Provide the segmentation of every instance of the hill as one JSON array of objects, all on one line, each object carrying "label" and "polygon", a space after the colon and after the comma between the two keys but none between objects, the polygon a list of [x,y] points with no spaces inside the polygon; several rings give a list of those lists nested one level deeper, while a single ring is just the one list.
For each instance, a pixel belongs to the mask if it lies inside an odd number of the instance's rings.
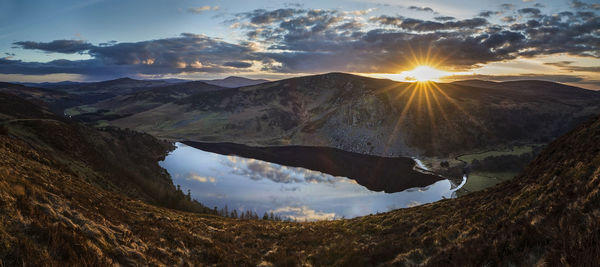
[{"label": "hill", "polygon": [[[552,143],[515,179],[485,190],[455,199],[353,219],[304,223],[240,220],[183,212],[152,205],[152,194],[144,194],[131,177],[117,170],[127,162],[133,175],[143,168],[159,180],[163,178],[156,162],[169,148],[146,135],[127,133],[116,137],[110,132],[99,131],[66,121],[56,120],[50,113],[16,97],[0,95],[1,126],[0,139],[0,241],[0,258],[2,265],[108,265],[112,264],[129,265],[143,264],[158,265],[294,265],[424,265],[429,266],[452,265],[563,265],[582,266],[591,265],[600,259],[600,190],[600,118],[589,121]],[[119,182],[127,183],[115,187],[106,185]],[[157,184],[171,188],[166,181]],[[18,105],[24,108],[13,112]]]},{"label": "hill", "polygon": [[376,79],[340,73],[323,74],[264,83],[259,85],[203,92],[127,117],[112,121],[113,125],[139,130],[164,138],[213,142],[233,142],[254,145],[292,145],[325,146],[361,153],[388,156],[411,156],[420,155],[440,157],[448,157],[475,150],[482,150],[513,143],[544,143],[564,133],[579,123],[600,112],[600,93],[550,82],[530,81],[499,83],[493,87],[475,87],[452,83],[402,83],[389,80]]},{"label": "hill", "polygon": [[102,120],[112,120],[149,110],[170,102],[196,94],[206,92],[218,90],[224,88],[219,86],[213,85],[198,81],[184,82],[162,86],[156,86],[130,93],[121,94],[92,104],[79,106],[66,110],[65,113],[70,115],[81,121],[90,122],[98,122]]},{"label": "hill", "polygon": [[[43,163],[48,167],[58,168],[62,172],[85,180],[104,189],[117,192],[129,197],[142,200],[156,205],[198,211],[207,211],[202,205],[182,201],[183,193],[176,190],[168,173],[157,165],[157,160],[164,159],[167,153],[174,148],[171,143],[159,140],[149,135],[111,127],[98,129],[87,127],[55,114],[44,108],[13,95],[0,93],[0,132],[3,138],[5,159],[15,164],[16,159],[10,157],[11,148],[18,143],[30,148],[38,158],[44,158]],[[4,172],[3,178],[17,177],[27,174]]]},{"label": "hill", "polygon": [[256,85],[263,83],[268,82],[268,80],[262,79],[250,79],[243,77],[234,76],[230,76],[223,79],[206,80],[202,80],[202,82],[223,87],[232,88],[247,86]]}]

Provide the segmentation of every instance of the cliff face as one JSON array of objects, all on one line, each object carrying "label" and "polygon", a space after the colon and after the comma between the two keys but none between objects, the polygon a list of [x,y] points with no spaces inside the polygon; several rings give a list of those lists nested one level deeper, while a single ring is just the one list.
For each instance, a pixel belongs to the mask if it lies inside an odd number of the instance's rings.
[{"label": "cliff face", "polygon": [[[105,265],[116,263],[127,265],[144,264],[189,265],[212,264],[236,266],[264,264],[285,265],[377,265],[382,264],[419,265],[532,265],[539,264],[585,266],[600,261],[600,118],[582,125],[573,131],[553,142],[517,178],[494,187],[459,198],[355,219],[309,223],[292,223],[265,221],[245,221],[191,213],[162,208],[152,204],[158,201],[131,177],[145,168],[159,180],[166,177],[154,168],[158,159],[168,150],[168,146],[146,136],[130,133],[115,134],[110,131],[100,132],[55,118],[40,110],[14,112],[6,108],[5,104],[21,101],[1,95],[3,102],[0,141],[0,259],[3,265],[54,265],[74,264]],[[116,171],[127,162],[132,174]],[[154,184],[159,188],[171,188],[165,181]],[[157,145],[156,149],[141,147],[149,145],[146,139]],[[29,119],[15,118],[26,113]],[[181,203],[177,208],[193,207]],[[27,102],[18,102],[24,107],[29,107]]]}]

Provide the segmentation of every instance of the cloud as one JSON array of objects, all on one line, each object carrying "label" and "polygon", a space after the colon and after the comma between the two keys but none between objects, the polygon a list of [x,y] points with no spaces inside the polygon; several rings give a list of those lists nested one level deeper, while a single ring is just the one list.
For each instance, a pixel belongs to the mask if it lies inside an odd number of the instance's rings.
[{"label": "cloud", "polygon": [[543,80],[557,82],[566,83],[570,83],[581,82],[584,80],[582,77],[574,75],[550,74],[543,74],[532,73],[528,74],[508,75],[482,75],[478,74],[470,75],[453,75],[442,78],[445,80],[457,80],[476,79],[496,81],[503,81],[526,80]]},{"label": "cloud", "polygon": [[79,40],[56,40],[49,42],[43,42],[23,41],[12,43],[15,45],[23,49],[40,50],[45,52],[66,53],[66,54],[81,53],[90,49],[94,47],[93,45],[87,42]]},{"label": "cloud", "polygon": [[279,22],[296,14],[302,13],[305,11],[301,9],[287,8],[285,9],[277,9],[272,11],[268,11],[264,9],[257,9],[251,12],[240,14],[242,15],[250,20],[251,23],[256,24],[266,24],[275,22]]},{"label": "cloud", "polygon": [[203,13],[207,11],[214,11],[219,10],[219,6],[214,6],[204,5],[206,6],[188,8],[187,12],[188,11],[190,13],[199,14]]},{"label": "cloud", "polygon": [[575,9],[554,14],[546,14],[538,8],[523,8],[513,11],[499,21],[485,18],[501,14],[515,6],[503,5],[501,11],[482,11],[477,17],[461,19],[445,16],[439,16],[432,20],[384,15],[365,17],[366,11],[317,10],[292,7],[272,10],[260,9],[238,14],[227,22],[237,26],[235,30],[247,36],[247,41],[231,42],[198,34],[184,33],[176,37],[135,42],[92,44],[84,41],[58,40],[47,42],[22,41],[14,43],[18,48],[60,53],[81,53],[89,55],[92,59],[82,60],[58,60],[47,62],[26,62],[9,58],[0,59],[0,74],[49,74],[54,73],[81,74],[88,78],[178,74],[242,72],[259,69],[264,72],[285,73],[311,73],[337,71],[372,73],[391,73],[410,68],[414,53],[419,58],[428,52],[437,59],[442,67],[458,70],[466,70],[488,63],[515,59],[558,54],[595,58],[600,58],[600,17],[592,10]]},{"label": "cloud", "polygon": [[591,9],[600,10],[600,3],[594,3],[590,4],[577,0],[572,0],[571,2],[571,6],[576,9]]},{"label": "cloud", "polygon": [[92,78],[135,76],[141,74],[154,74],[203,73],[222,73],[240,69],[245,67],[244,61],[260,60],[254,52],[254,47],[247,44],[237,44],[229,43],[219,39],[197,34],[184,33],[177,37],[126,43],[117,43],[97,45],[76,41],[57,40],[49,43],[21,42],[14,43],[25,49],[32,49],[50,52],[72,53],[85,51],[93,59],[85,60],[58,60],[47,62],[25,62],[17,60],[0,59],[0,73],[9,74],[40,74],[63,73],[82,74]]},{"label": "cloud", "polygon": [[504,22],[509,22],[507,23],[514,22],[517,20],[514,16],[513,16],[506,16],[501,19]]},{"label": "cloud", "polygon": [[571,65],[575,62],[571,61],[561,61],[557,62],[552,62],[546,63],[544,64],[559,67],[564,70],[582,72],[600,72],[600,66],[575,66]]},{"label": "cloud", "polygon": [[438,16],[434,18],[435,20],[442,21],[456,20],[456,18],[451,16]]},{"label": "cloud", "polygon": [[226,62],[222,65],[236,68],[248,68],[252,66],[252,63],[246,62],[236,61],[232,61],[230,62]]},{"label": "cloud", "polygon": [[502,13],[500,12],[495,11],[491,11],[487,10],[489,11],[483,11],[478,14],[479,17],[485,17],[487,18],[492,16],[493,15],[497,15]]},{"label": "cloud", "polygon": [[371,21],[376,21],[384,25],[392,25],[404,29],[416,31],[429,31],[450,30],[466,28],[472,29],[484,26],[488,24],[487,20],[484,18],[474,18],[456,21],[443,22],[445,23],[424,20],[401,17],[380,16],[376,18],[372,18]]},{"label": "cloud", "polygon": [[529,15],[530,17],[537,18],[541,18],[544,16],[541,16],[541,10],[537,8],[523,8],[518,10],[518,12],[521,14]]},{"label": "cloud", "polygon": [[206,176],[208,177],[198,175],[198,174],[191,172],[190,174],[189,172],[186,178],[188,180],[192,180],[203,183],[207,183],[208,182],[212,183],[216,183],[216,179],[213,177]]},{"label": "cloud", "polygon": [[278,214],[283,215],[283,217],[287,217],[293,220],[300,221],[313,221],[326,220],[330,220],[334,219],[336,214],[333,212],[329,213],[321,211],[316,211],[305,206],[288,206],[269,211]]},{"label": "cloud", "polygon": [[408,7],[408,9],[413,10],[426,12],[430,12],[434,13],[435,12],[432,8],[428,7],[421,7],[415,6],[412,6]]}]

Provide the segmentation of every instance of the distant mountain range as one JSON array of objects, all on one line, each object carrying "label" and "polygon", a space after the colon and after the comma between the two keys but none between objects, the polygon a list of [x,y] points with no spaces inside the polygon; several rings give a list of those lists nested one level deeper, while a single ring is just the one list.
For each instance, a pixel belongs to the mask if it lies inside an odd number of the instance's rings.
[{"label": "distant mountain range", "polygon": [[[125,84],[133,82],[141,82],[145,81],[154,82],[158,82],[158,84],[173,83],[171,84],[191,82],[192,80],[172,78],[166,79],[138,80],[125,77],[118,79],[100,82],[76,82],[72,81],[50,82],[35,83],[31,82],[15,82],[15,84],[19,84],[31,87],[48,88],[62,88],[85,87],[90,85],[110,83],[121,83]],[[236,76],[230,76],[222,79],[202,80],[198,80],[206,83],[229,88],[253,85],[268,82],[268,80],[262,79],[252,79]]]},{"label": "distant mountain range", "polygon": [[[106,124],[138,130],[168,139],[216,142],[233,142],[252,145],[301,145],[334,147],[353,152],[389,156],[412,156],[447,157],[474,150],[479,151],[505,144],[544,143],[564,133],[579,123],[600,112],[600,92],[544,81],[493,82],[472,80],[449,83],[406,83],[339,73],[330,73],[268,82],[232,77],[210,83],[203,81],[171,83],[163,81],[140,81],[127,78],[97,83],[58,85],[51,90],[67,94],[83,105],[72,105],[65,113],[89,123]],[[255,85],[225,88],[239,81],[262,83]]]}]

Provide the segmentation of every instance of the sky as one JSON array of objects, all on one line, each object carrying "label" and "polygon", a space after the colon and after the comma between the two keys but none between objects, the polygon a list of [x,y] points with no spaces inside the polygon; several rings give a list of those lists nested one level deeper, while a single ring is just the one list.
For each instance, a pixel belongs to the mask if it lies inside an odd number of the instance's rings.
[{"label": "sky", "polygon": [[441,82],[466,79],[504,80],[535,79],[555,81],[591,89],[600,89],[600,2],[593,0],[517,0],[500,2],[489,0],[461,0],[453,1],[423,0],[335,1],[327,0],[309,1],[145,0],[141,1],[125,0],[2,0],[0,4],[0,81],[95,81],[126,77],[145,79],[177,78],[188,79],[222,78],[233,75],[254,78],[276,79],[328,72],[345,72],[404,81],[420,80],[423,74]]}]

